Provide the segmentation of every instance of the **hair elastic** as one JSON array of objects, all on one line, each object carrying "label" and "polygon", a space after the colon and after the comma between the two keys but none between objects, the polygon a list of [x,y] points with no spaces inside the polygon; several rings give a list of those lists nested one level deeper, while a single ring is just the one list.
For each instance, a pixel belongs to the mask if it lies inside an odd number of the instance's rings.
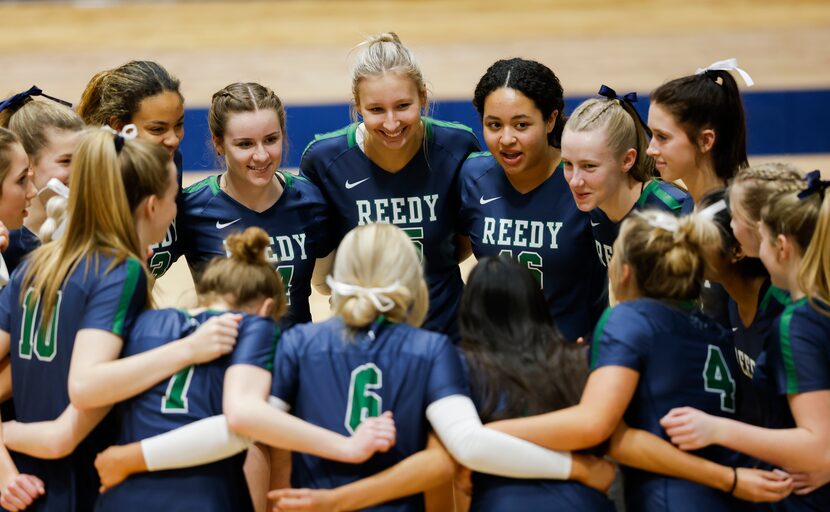
[{"label": "hair elastic", "polygon": [[379,312],[386,312],[394,308],[396,304],[394,300],[388,297],[386,294],[393,292],[400,288],[400,281],[395,281],[391,286],[369,288],[337,281],[331,276],[326,276],[326,282],[334,294],[342,296],[351,296],[366,295]]},{"label": "hair elastic", "polygon": [[107,125],[101,127],[101,129],[109,132],[114,135],[114,143],[117,155],[119,154],[124,146],[125,140],[132,140],[136,138],[138,134],[137,126],[134,124],[126,124],[120,132]]},{"label": "hair elastic", "polygon": [[45,97],[70,108],[73,107],[71,103],[46,94],[39,88],[34,85],[29,89],[14,95],[0,102],[0,112],[10,107],[16,107],[23,104],[28,98],[35,96],[41,96]]},{"label": "hair elastic", "polygon": [[830,181],[821,179],[821,175],[819,170],[815,170],[808,173],[804,178],[807,183],[807,188],[798,193],[798,199],[804,199],[816,193],[820,194],[821,201],[824,200],[825,189],[830,188]]},{"label": "hair elastic", "polygon": [[619,97],[615,90],[603,84],[599,89],[598,94],[610,100],[614,100],[615,99],[621,102],[627,103],[631,109],[635,114],[637,119],[644,130],[648,137],[652,137],[652,132],[636,109],[633,104],[638,101],[636,92],[631,92]]}]

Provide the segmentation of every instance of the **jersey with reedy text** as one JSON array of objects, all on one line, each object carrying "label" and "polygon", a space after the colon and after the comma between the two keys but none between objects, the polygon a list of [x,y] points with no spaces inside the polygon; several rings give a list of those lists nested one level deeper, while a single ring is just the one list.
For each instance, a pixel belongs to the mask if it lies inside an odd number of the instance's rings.
[{"label": "jersey with reedy text", "polygon": [[430,308],[423,328],[447,334],[454,339],[457,335],[457,313],[463,286],[458,263],[455,225],[459,207],[457,183],[459,169],[467,155],[479,149],[478,141],[468,127],[424,117],[422,121],[425,132],[423,146],[403,168],[393,173],[387,172],[369,159],[357,143],[358,124],[352,124],[338,131],[316,136],[303,153],[300,168],[302,173],[319,186],[337,214],[338,240],[356,226],[376,222],[385,222],[398,226],[410,237],[424,260],[425,278],[429,288]]},{"label": "jersey with reedy text", "polygon": [[567,339],[572,341],[589,334],[600,313],[608,303],[605,291],[606,272],[595,256],[594,242],[588,215],[577,209],[560,165],[549,178],[533,190],[525,194],[520,193],[511,185],[501,167],[489,152],[472,154],[465,162],[461,172],[461,209],[459,217],[460,231],[470,237],[476,258],[507,253],[526,266],[540,284],[554,322]]}]

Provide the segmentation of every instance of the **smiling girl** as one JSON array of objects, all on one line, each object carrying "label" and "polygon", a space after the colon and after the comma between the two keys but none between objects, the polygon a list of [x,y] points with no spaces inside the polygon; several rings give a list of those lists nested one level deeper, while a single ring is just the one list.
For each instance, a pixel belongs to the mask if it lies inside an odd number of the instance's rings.
[{"label": "smiling girl", "polygon": [[574,340],[588,334],[605,304],[603,297],[605,270],[595,256],[594,242],[588,215],[576,208],[560,166],[560,140],[565,123],[563,91],[558,79],[550,69],[535,61],[515,58],[496,62],[489,68],[476,87],[473,102],[482,119],[485,142],[490,152],[472,154],[465,162],[460,175],[461,207],[459,224],[463,233],[469,235],[476,258],[504,253],[515,257],[533,273],[541,286],[554,321],[567,339]]},{"label": "smiling girl", "polygon": [[413,55],[394,33],[382,33],[364,41],[353,70],[352,87],[355,117],[361,120],[335,132],[317,136],[304,152],[300,166],[301,172],[320,187],[333,209],[338,213],[337,238],[341,238],[355,226],[375,222],[386,222],[396,225],[409,235],[422,257],[429,289],[430,309],[423,327],[457,337],[457,313],[463,285],[458,264],[460,251],[455,231],[458,209],[457,176],[466,156],[480,148],[469,127],[436,120],[423,115],[428,109],[427,91],[421,71]]},{"label": "smiling girl", "polygon": [[570,187],[578,209],[589,214],[598,257],[607,268],[619,229],[619,224],[630,212],[646,208],[655,208],[678,214],[689,195],[674,185],[655,179],[654,162],[646,153],[648,145],[648,132],[628,99],[618,98],[613,90],[605,86],[599,91],[608,95],[608,99],[589,99],[582,103],[569,117],[562,134],[562,157],[564,176]]}]

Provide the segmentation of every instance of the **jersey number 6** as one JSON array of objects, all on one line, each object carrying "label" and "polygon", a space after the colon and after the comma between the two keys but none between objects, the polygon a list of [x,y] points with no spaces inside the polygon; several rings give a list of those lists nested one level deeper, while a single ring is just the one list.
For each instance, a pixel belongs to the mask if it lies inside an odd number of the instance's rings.
[{"label": "jersey number 6", "polygon": [[379,416],[382,409],[382,397],[373,391],[382,388],[382,371],[373,363],[367,363],[354,369],[351,374],[349,389],[349,400],[345,420],[345,427],[352,435],[365,418]]}]

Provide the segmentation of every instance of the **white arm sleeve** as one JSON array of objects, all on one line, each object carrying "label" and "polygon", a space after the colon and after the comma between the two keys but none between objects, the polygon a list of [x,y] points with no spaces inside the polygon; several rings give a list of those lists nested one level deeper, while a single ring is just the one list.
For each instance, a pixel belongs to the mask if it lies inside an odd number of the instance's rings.
[{"label": "white arm sleeve", "polygon": [[202,465],[227,458],[245,450],[254,442],[249,439],[238,435],[229,430],[225,416],[219,415],[200,420],[168,432],[140,441],[146,465],[149,471],[154,471]]},{"label": "white arm sleeve", "polygon": [[426,410],[426,415],[434,430],[452,456],[461,464],[475,471],[515,478],[542,478],[564,480],[568,479],[571,471],[571,454],[567,452],[560,452],[548,450],[530,442],[487,428],[483,426],[473,403],[467,396],[453,395],[431,403]]}]

